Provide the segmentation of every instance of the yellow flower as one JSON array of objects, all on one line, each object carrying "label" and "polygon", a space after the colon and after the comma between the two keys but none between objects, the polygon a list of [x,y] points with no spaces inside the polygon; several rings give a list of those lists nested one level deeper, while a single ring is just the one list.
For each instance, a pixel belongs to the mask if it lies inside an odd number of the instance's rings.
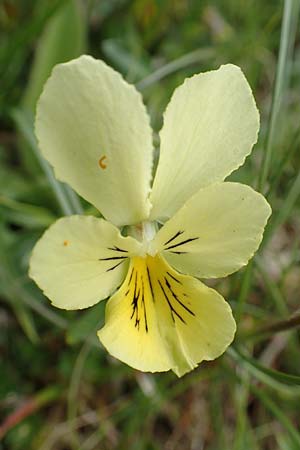
[{"label": "yellow flower", "polygon": [[54,168],[57,178],[68,183],[84,198],[101,211],[105,219],[85,216],[73,216],[60,219],[49,228],[35,246],[30,263],[30,274],[56,307],[67,309],[87,308],[110,296],[106,309],[106,324],[98,333],[99,339],[112,355],[137,369],[150,372],[172,370],[179,376],[193,369],[203,360],[213,360],[222,354],[233,340],[236,327],[230,307],[219,293],[203,284],[199,279],[223,277],[246,265],[260,244],[264,228],[271,211],[264,197],[246,185],[223,180],[243,163],[257,139],[259,116],[251,90],[241,70],[233,65],[223,65],[218,70],[196,75],[186,80],[174,93],[164,115],[164,122],[160,135],[160,158],[151,188],[153,149],[149,119],[139,93],[116,72],[104,63],[89,56],[83,56],[70,62],[56,66],[44,89],[37,107],[36,133],[42,153]]}]

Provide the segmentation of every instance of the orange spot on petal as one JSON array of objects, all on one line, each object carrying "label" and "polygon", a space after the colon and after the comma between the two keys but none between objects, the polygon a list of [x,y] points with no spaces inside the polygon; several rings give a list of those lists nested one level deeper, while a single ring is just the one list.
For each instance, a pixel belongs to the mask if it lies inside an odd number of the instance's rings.
[{"label": "orange spot on petal", "polygon": [[105,155],[101,157],[98,162],[100,168],[102,169],[106,169],[107,167],[107,162],[105,162],[107,159],[106,155]]},{"label": "orange spot on petal", "polygon": [[64,247],[65,246],[69,245],[69,241],[67,240],[66,239],[63,243]]}]

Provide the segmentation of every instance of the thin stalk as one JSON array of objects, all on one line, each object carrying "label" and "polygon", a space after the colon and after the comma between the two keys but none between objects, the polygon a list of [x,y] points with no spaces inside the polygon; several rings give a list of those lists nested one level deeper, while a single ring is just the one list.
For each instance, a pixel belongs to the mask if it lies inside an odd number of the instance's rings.
[{"label": "thin stalk", "polygon": [[251,338],[255,338],[259,337],[262,338],[266,338],[272,335],[280,332],[289,331],[300,327],[300,309],[293,314],[289,317],[283,320],[275,321],[271,323],[267,323],[259,327],[258,327],[244,335],[244,339]]},{"label": "thin stalk", "polygon": [[251,288],[252,279],[253,271],[253,260],[249,262],[249,263],[245,270],[242,280],[240,292],[238,299],[235,318],[238,324],[244,312],[245,307]]}]

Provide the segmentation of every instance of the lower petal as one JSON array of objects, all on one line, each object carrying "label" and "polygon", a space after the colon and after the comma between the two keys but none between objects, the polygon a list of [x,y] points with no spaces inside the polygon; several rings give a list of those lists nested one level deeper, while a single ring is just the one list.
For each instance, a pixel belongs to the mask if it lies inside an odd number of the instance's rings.
[{"label": "lower petal", "polygon": [[213,360],[222,354],[233,340],[236,328],[230,307],[225,301],[222,296],[193,277],[182,275],[173,270],[161,256],[152,257],[148,255],[144,258],[140,257],[132,258],[127,277],[119,290],[108,302],[106,312],[106,325],[97,333],[102,343],[112,355],[131,366],[139,370],[152,372],[173,370],[179,377],[193,369],[203,360]]}]

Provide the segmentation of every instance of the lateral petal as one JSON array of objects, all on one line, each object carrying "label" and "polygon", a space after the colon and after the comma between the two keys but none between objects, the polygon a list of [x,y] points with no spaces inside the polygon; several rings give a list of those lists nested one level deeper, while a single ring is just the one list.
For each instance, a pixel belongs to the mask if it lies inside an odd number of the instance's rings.
[{"label": "lateral petal", "polygon": [[117,228],[104,220],[89,216],[71,216],[58,220],[47,230],[34,247],[30,262],[30,276],[38,285],[56,307],[64,309],[80,309],[89,307],[101,300],[108,297],[122,282],[125,278],[131,253],[137,250],[140,244],[132,238],[121,236]]},{"label": "lateral petal", "polygon": [[181,272],[202,278],[215,278],[222,277],[234,272],[246,264],[256,251],[262,239],[264,228],[271,213],[271,208],[263,196],[246,185],[229,182],[223,182],[201,189],[159,230],[152,243],[152,253],[161,252],[169,263]]}]

